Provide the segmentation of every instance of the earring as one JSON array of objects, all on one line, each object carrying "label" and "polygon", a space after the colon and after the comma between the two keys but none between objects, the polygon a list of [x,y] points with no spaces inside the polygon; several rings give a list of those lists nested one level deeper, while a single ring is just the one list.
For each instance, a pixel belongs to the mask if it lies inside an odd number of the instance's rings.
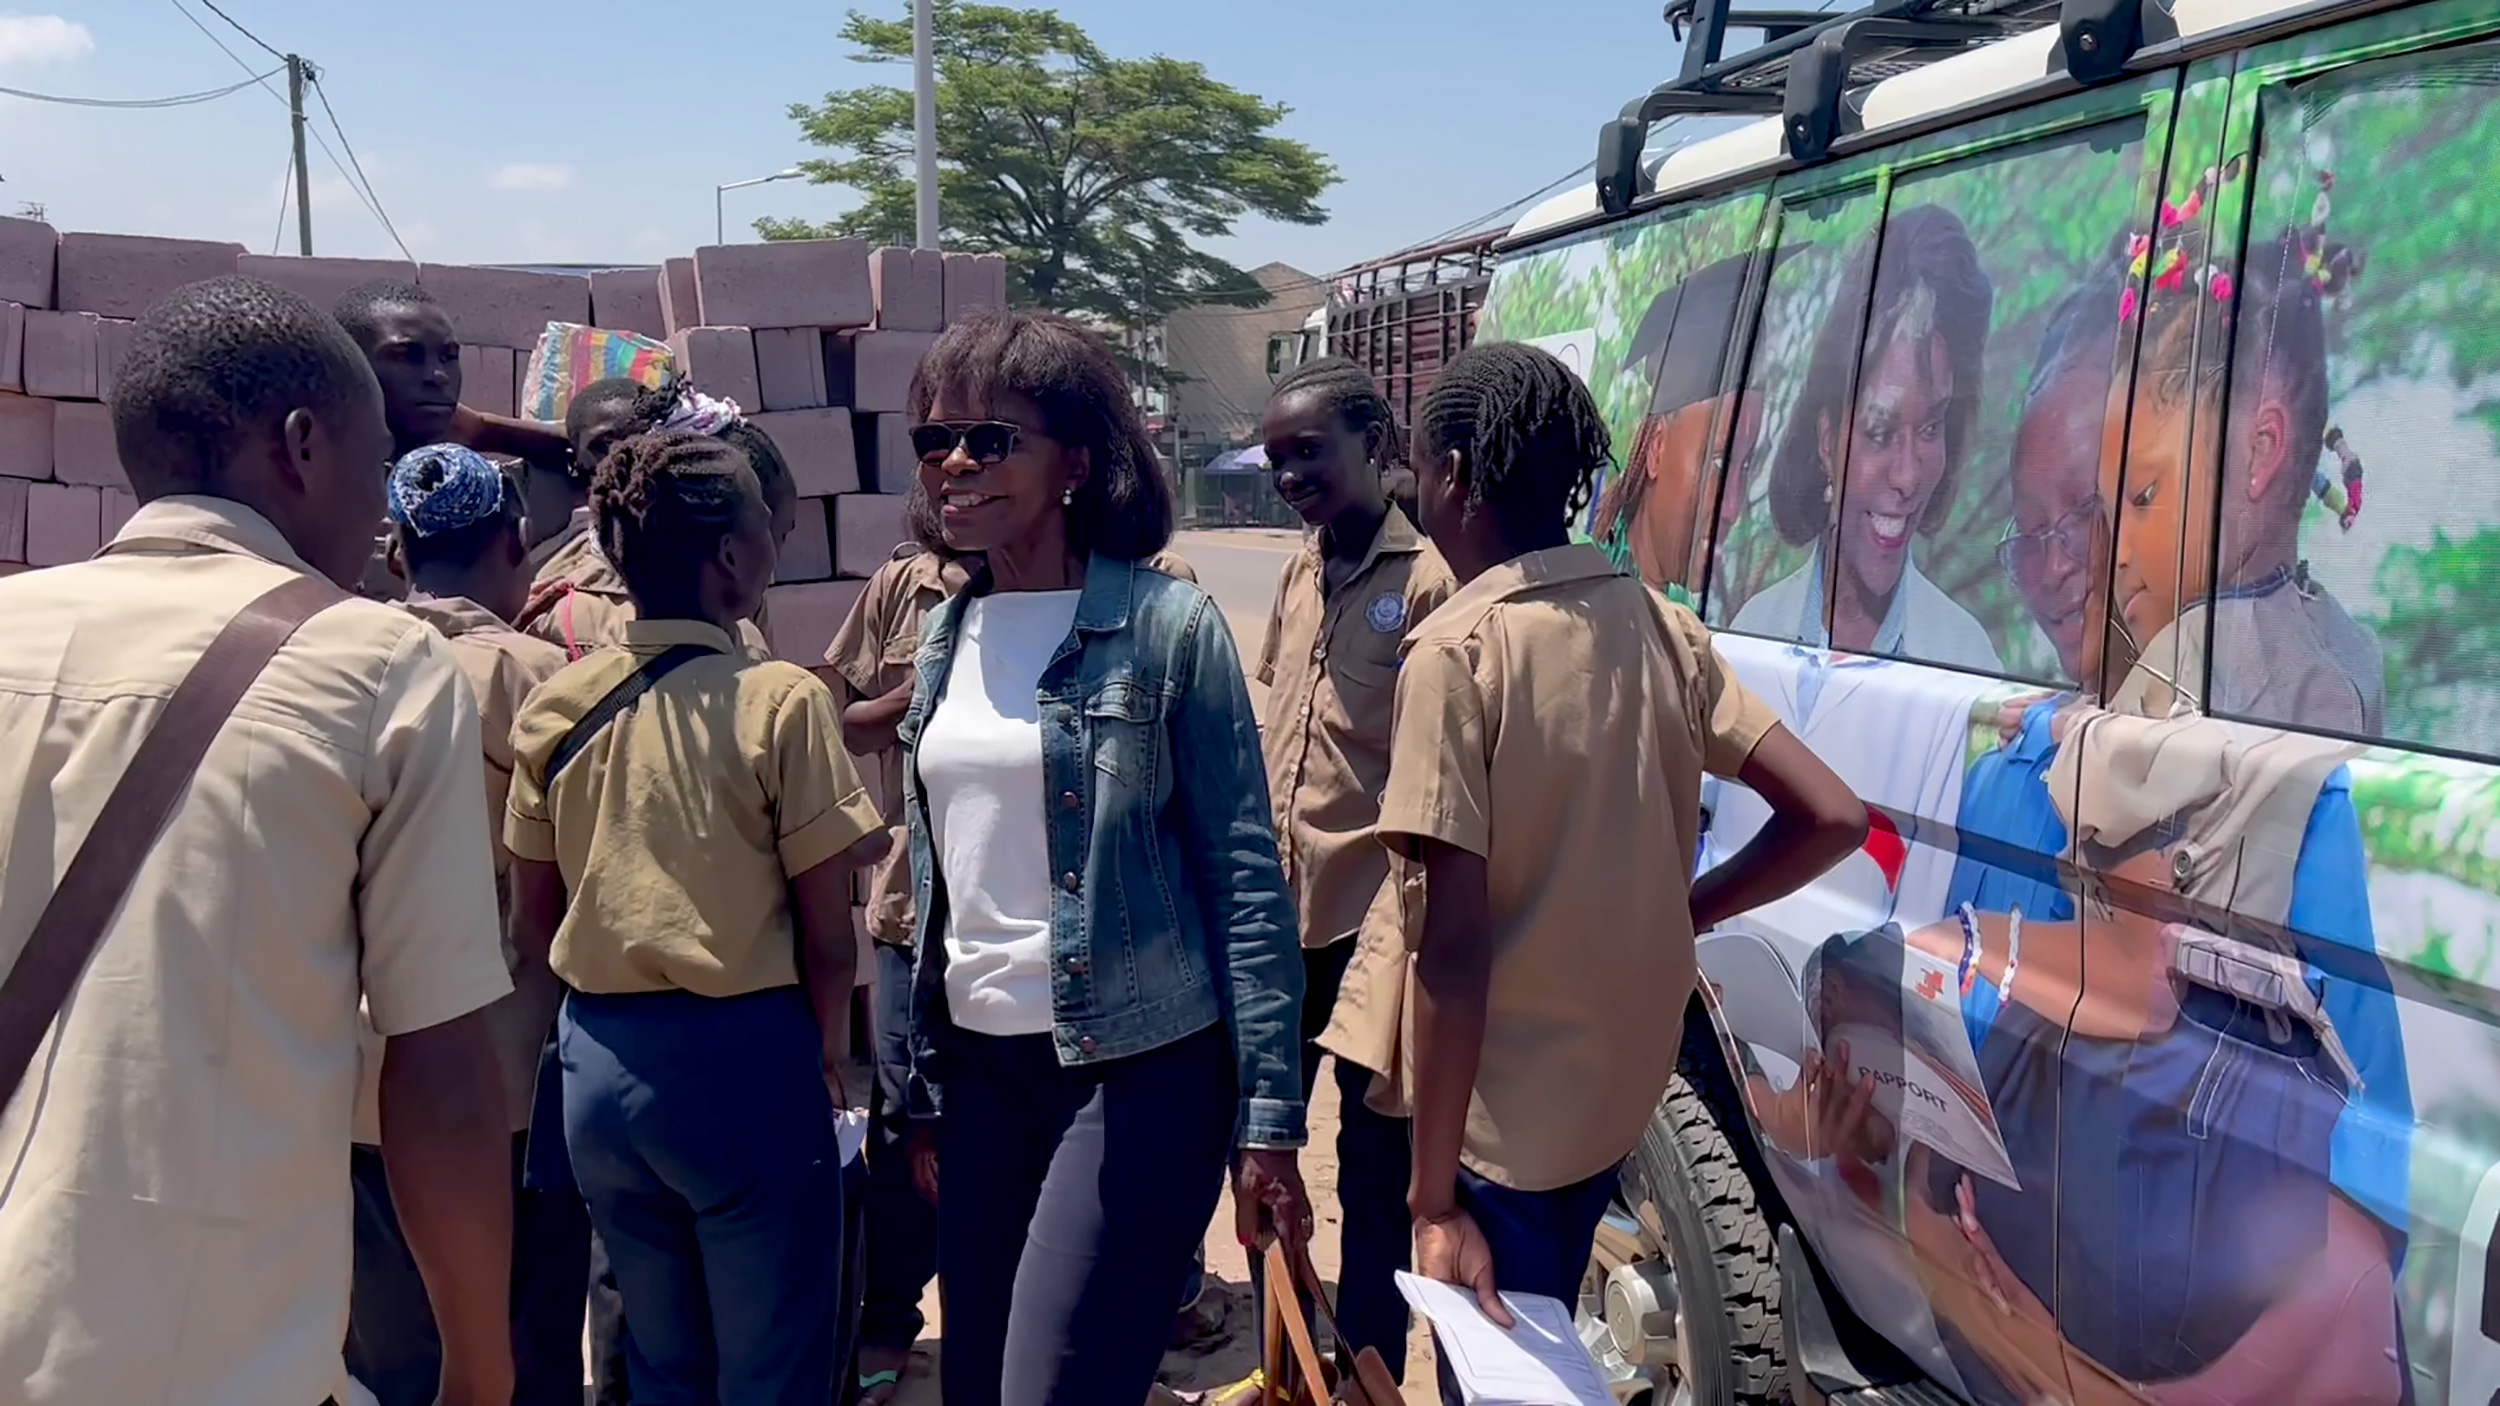
[{"label": "earring", "polygon": [[1072,505],[1073,499],[1073,488],[1069,489],[1063,489],[1061,496],[1061,501],[1063,506],[1067,506]]},{"label": "earring", "polygon": [[1821,498],[1824,505],[1829,506],[1833,499],[1833,488],[1828,479],[1822,487]]}]

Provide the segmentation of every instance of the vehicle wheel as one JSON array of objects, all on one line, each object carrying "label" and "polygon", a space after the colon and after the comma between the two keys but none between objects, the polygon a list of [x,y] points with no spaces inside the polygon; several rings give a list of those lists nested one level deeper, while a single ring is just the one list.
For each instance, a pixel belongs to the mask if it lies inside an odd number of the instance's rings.
[{"label": "vehicle wheel", "polygon": [[1623,1406],[1774,1406],[1787,1400],[1775,1239],[1734,1149],[1692,1079],[1707,1076],[1687,1062],[1667,1091],[1642,1141],[1625,1164],[1616,1203],[1602,1224],[1576,1309],[1581,1335]]}]

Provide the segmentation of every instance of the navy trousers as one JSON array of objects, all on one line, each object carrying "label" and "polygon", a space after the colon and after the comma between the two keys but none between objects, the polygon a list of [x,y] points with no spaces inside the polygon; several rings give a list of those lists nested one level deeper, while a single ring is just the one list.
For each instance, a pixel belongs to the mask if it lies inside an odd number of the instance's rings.
[{"label": "navy trousers", "polygon": [[1219,1198],[1236,1122],[1237,1080],[1231,1042],[1220,1024],[1138,1056],[1071,1068],[1058,1065],[1050,1036],[995,1038],[948,1030],[940,1160],[939,1248],[944,1301],[946,1406],[1092,1406],[1143,1401],[1154,1382],[1184,1278]]},{"label": "navy trousers", "polygon": [[[1501,1291],[1545,1295],[1571,1305],[1577,1297],[1593,1248],[1595,1232],[1617,1189],[1619,1168],[1612,1168],[1578,1183],[1543,1191],[1521,1191],[1494,1183],[1461,1166],[1457,1175],[1457,1201],[1482,1230],[1491,1251],[1497,1286]],[[1444,1406],[1463,1406],[1463,1398],[1446,1364],[1437,1371]]]},{"label": "navy trousers", "polygon": [[868,1158],[866,1284],[858,1336],[862,1347],[909,1349],[925,1326],[919,1304],[937,1269],[937,1215],[915,1186],[906,1145],[911,1125],[907,1107],[912,959],[909,953],[882,943],[875,945],[876,975],[872,1037],[876,1068]]},{"label": "navy trousers", "polygon": [[626,996],[568,995],[558,1029],[569,1158],[630,1316],[629,1371],[635,1406],[825,1406],[835,1392],[843,1218],[832,1101],[821,1077],[818,1028],[802,991],[788,987],[736,998],[711,999],[680,992]]}]

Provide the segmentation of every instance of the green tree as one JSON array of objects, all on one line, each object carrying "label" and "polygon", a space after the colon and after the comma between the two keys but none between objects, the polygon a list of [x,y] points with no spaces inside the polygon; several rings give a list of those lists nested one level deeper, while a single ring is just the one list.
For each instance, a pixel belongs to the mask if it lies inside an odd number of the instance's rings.
[{"label": "green tree", "polygon": [[[1244,271],[1191,242],[1226,236],[1246,214],[1311,226],[1327,219],[1317,198],[1338,179],[1330,161],[1303,143],[1273,134],[1288,110],[1213,79],[1202,64],[1166,57],[1114,58],[1055,12],[937,0],[934,13],[942,234],[947,248],[1006,255],[1013,301],[1135,327],[1196,303],[1258,306],[1269,297]],[[864,196],[860,207],[821,226],[793,220],[758,221],[765,238],[854,237],[908,244],[915,230],[913,97],[908,88],[874,85],[829,93],[820,105],[792,105],[807,140],[837,154],[803,163],[815,183],[850,186]],[[891,21],[852,11],[844,30],[856,63],[909,65],[913,37],[907,14]]]}]

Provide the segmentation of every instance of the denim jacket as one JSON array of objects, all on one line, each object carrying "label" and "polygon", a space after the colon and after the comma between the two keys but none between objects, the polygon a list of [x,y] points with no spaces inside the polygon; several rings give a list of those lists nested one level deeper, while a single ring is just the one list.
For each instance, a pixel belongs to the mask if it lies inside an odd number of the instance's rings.
[{"label": "denim jacket", "polygon": [[[1224,1021],[1236,1052],[1240,1097],[1236,1139],[1244,1145],[1294,1147],[1305,1140],[1299,1033],[1304,976],[1294,904],[1280,867],[1258,734],[1234,640],[1210,597],[1194,585],[1100,554],[1087,567],[1071,633],[1048,662],[1038,688],[1047,812],[1031,819],[1046,828],[1051,873],[1060,876],[1051,893],[1052,1039],[1063,1067],[1105,1061],[1152,1050]],[[919,742],[948,682],[965,600],[989,587],[984,573],[925,620],[912,705],[899,728],[916,918],[910,1105],[915,1117],[940,1115],[948,1023],[944,1013],[947,903],[919,767]]]}]

